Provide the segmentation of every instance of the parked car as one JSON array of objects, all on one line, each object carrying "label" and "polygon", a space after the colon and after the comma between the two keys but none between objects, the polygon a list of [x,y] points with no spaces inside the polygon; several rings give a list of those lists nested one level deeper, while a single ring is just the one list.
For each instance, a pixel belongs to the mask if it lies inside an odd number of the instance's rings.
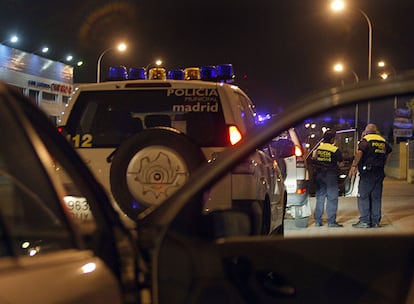
[{"label": "parked car", "polygon": [[[284,183],[286,187],[287,197],[286,213],[293,217],[296,227],[303,228],[307,227],[309,217],[312,213],[309,200],[309,172],[305,154],[303,149],[302,142],[295,128],[290,128],[272,140],[273,153],[283,171]],[[288,157],[281,158],[286,155]]]},{"label": "parked car", "polygon": [[0,302],[9,303],[138,303],[138,253],[134,237],[122,223],[118,215],[111,206],[108,197],[78,156],[44,113],[31,101],[19,93],[16,89],[0,83],[0,127],[2,134],[0,153],[0,191],[1,195],[0,214]]},{"label": "parked car", "polygon": [[[150,71],[151,79],[114,78],[112,74],[108,81],[95,84],[80,85],[72,97],[62,119],[60,128],[105,188],[112,196],[114,204],[125,218],[129,217],[129,225],[133,227],[136,217],[149,207],[159,205],[190,179],[193,171],[202,163],[214,161],[223,150],[243,139],[246,133],[255,127],[255,106],[248,96],[238,87],[232,84],[233,74],[231,65],[213,67],[191,68],[183,70],[180,79],[167,79],[165,69],[159,68]],[[240,209],[247,211],[254,220],[256,234],[283,233],[283,222],[286,199],[285,187],[278,166],[262,151],[256,150],[236,169],[228,174],[210,193],[209,199],[202,209],[207,213],[213,210]],[[114,67],[114,71],[125,70],[121,75],[128,75],[125,67]]]},{"label": "parked car", "polygon": [[385,100],[391,102],[395,96],[413,99],[414,93],[414,74],[384,81],[362,81],[357,85],[339,87],[317,93],[293,103],[283,116],[271,121],[257,131],[247,134],[244,140],[223,152],[213,161],[200,167],[186,184],[160,205],[151,207],[138,216],[138,231],[140,247],[148,258],[149,272],[148,290],[153,303],[412,303],[414,299],[413,290],[414,268],[412,257],[414,238],[412,233],[398,233],[397,229],[385,233],[378,229],[355,229],[355,233],[344,234],[345,230],[335,229],[311,238],[299,235],[291,238],[278,236],[250,236],[251,223],[248,214],[234,210],[224,210],[203,214],[202,207],[211,187],[255,150],[265,145],[279,134],[311,116],[341,109],[358,102],[370,102],[373,107]]}]

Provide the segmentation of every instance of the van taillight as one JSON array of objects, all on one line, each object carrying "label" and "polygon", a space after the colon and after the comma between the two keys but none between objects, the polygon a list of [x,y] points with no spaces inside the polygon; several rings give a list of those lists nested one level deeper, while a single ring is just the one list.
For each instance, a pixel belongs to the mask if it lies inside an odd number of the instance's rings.
[{"label": "van taillight", "polygon": [[63,128],[62,127],[58,127],[57,130],[59,133],[63,133]]},{"label": "van taillight", "polygon": [[301,157],[303,154],[302,150],[300,146],[295,146],[295,156],[297,157]]},{"label": "van taillight", "polygon": [[229,126],[229,137],[231,145],[234,145],[242,139],[242,136],[240,132],[236,126]]}]

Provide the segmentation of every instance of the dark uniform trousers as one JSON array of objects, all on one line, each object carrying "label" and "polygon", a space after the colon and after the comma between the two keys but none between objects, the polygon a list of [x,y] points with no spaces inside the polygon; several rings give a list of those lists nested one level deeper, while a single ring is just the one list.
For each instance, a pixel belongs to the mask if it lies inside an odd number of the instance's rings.
[{"label": "dark uniform trousers", "polygon": [[336,214],[338,207],[338,181],[337,170],[331,169],[322,169],[317,172],[315,180],[316,190],[316,204],[314,214],[315,222],[322,223],[322,217],[324,209],[325,199],[326,197],[326,208],[328,223],[336,223]]},{"label": "dark uniform trousers", "polygon": [[358,208],[360,212],[360,221],[366,223],[373,225],[380,223],[381,219],[382,192],[383,188],[383,181],[385,177],[384,170],[382,167],[372,167],[372,169],[368,171],[364,171],[360,172],[360,178],[358,192]]}]

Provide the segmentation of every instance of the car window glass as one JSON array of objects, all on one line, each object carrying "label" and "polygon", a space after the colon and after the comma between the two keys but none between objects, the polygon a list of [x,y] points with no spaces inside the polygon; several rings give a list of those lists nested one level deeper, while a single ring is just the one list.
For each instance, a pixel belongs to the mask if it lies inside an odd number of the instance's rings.
[{"label": "car window glass", "polygon": [[[364,104],[359,104],[359,115],[355,118],[355,106],[342,107],[319,116],[310,117],[293,126],[300,141],[299,145],[303,148],[304,156],[310,161],[298,163],[296,171],[305,165],[309,170],[309,183],[306,190],[309,194],[309,203],[307,207],[310,212],[306,214],[306,224],[302,227],[295,227],[295,216],[303,216],[304,213],[285,214],[284,220],[285,224],[284,233],[285,237],[292,237],[306,235],[329,236],[336,235],[340,237],[366,232],[374,234],[389,233],[393,234],[414,233],[414,225],[408,221],[414,214],[412,198],[414,194],[412,185],[414,173],[414,144],[412,126],[412,117],[405,117],[405,124],[401,124],[401,113],[407,114],[408,110],[398,110],[409,107],[409,101],[414,100],[413,95],[407,96],[398,96],[398,103],[395,109],[394,97],[377,100],[370,100],[371,106],[370,121],[375,123],[378,127],[380,135],[390,144],[393,150],[390,158],[385,167],[385,176],[382,194],[382,215],[380,225],[381,229],[373,229],[362,231],[351,226],[359,221],[360,213],[358,206],[358,191],[360,171],[357,178],[350,177],[349,173],[365,128],[367,124],[368,107]],[[334,143],[343,154],[343,159],[337,172],[338,188],[338,206],[336,220],[345,227],[336,229],[328,228],[326,205],[324,208],[323,227],[316,227],[314,216],[316,199],[315,192],[315,172],[311,159],[311,154],[321,141],[324,133],[329,129],[337,131]],[[294,147],[294,143],[287,137],[287,133],[275,134],[274,140],[281,143],[281,148],[286,147],[290,150]],[[253,184],[243,184],[243,189],[255,189]],[[397,197],[401,207],[395,206],[395,197]],[[406,213],[406,220],[402,218],[400,212]],[[207,194],[214,192],[214,186]],[[301,204],[296,205],[301,212]],[[276,158],[275,152],[269,154]],[[239,171],[233,170],[233,175]],[[210,199],[208,195],[205,195],[206,199]],[[354,129],[357,124],[359,129]]]},{"label": "car window glass", "polygon": [[[17,255],[35,255],[74,247],[72,237],[62,208],[51,183],[44,171],[35,151],[29,143],[22,130],[10,116],[8,112],[4,110],[0,122],[0,128],[8,131],[3,133],[3,139],[0,143],[0,208],[1,218],[8,235],[10,251]],[[13,145],[8,144],[13,142]]]},{"label": "car window glass", "polygon": [[[229,142],[222,107],[219,99],[196,101],[193,107],[189,107],[187,97],[181,93],[173,94],[166,90],[121,90],[119,91],[86,91],[81,93],[73,109],[73,114],[68,122],[66,127],[72,138],[72,143],[75,148],[92,148],[116,147],[125,139],[135,133],[147,128],[157,126],[172,127],[186,134],[201,147],[218,146],[228,146]],[[246,113],[246,120],[253,120],[253,113]],[[245,111],[249,110],[247,104]]]},{"label": "car window glass", "polygon": [[249,130],[255,127],[256,123],[255,122],[255,112],[252,103],[244,96],[238,93],[234,93],[239,97],[240,103],[240,114],[242,118],[247,129]]}]

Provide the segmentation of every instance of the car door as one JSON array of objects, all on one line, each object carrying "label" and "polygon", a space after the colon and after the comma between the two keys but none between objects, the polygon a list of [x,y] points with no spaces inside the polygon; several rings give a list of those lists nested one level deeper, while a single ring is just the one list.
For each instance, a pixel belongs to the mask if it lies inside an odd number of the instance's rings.
[{"label": "car door", "polygon": [[[101,303],[107,300],[118,304],[122,298],[120,286],[116,276],[104,261],[85,245],[77,226],[69,219],[70,214],[61,199],[66,195],[61,181],[57,179],[56,168],[60,167],[58,162],[49,152],[52,146],[47,147],[37,133],[38,129],[27,119],[18,103],[5,88],[1,87],[0,129],[3,130],[0,145],[0,290],[0,301],[10,303],[23,303],[27,302],[44,303]],[[88,225],[93,230],[98,228],[97,222],[92,220]]]},{"label": "car door", "polygon": [[[389,223],[384,227],[361,230],[357,228],[325,228],[307,236],[301,235],[293,237],[249,235],[249,217],[241,212],[232,211],[200,216],[200,206],[209,187],[255,148],[264,144],[280,132],[312,115],[341,106],[341,112],[346,104],[350,102],[353,114],[353,102],[366,101],[376,105],[381,100],[392,100],[397,93],[400,99],[414,99],[414,82],[412,77],[383,85],[375,82],[364,84],[360,87],[338,88],[311,96],[301,101],[266,129],[250,134],[243,143],[223,152],[215,163],[203,166],[193,175],[193,179],[172,197],[161,205],[140,218],[141,246],[150,253],[152,269],[151,286],[153,303],[410,303],[414,301],[413,282],[414,265],[412,257],[414,250],[414,231],[411,218],[414,214],[412,188],[410,184],[406,183],[405,198],[407,202],[407,219],[401,219],[401,211],[391,207],[383,217],[394,217],[396,225]],[[230,234],[221,233],[221,238],[212,238],[211,229],[227,230]],[[349,221],[358,221],[358,208],[355,200],[355,211]],[[343,198],[342,203],[351,203],[347,198]],[[344,218],[349,215],[344,213],[339,215]],[[405,231],[402,226],[411,226]],[[400,96],[401,91],[407,94]]]}]

